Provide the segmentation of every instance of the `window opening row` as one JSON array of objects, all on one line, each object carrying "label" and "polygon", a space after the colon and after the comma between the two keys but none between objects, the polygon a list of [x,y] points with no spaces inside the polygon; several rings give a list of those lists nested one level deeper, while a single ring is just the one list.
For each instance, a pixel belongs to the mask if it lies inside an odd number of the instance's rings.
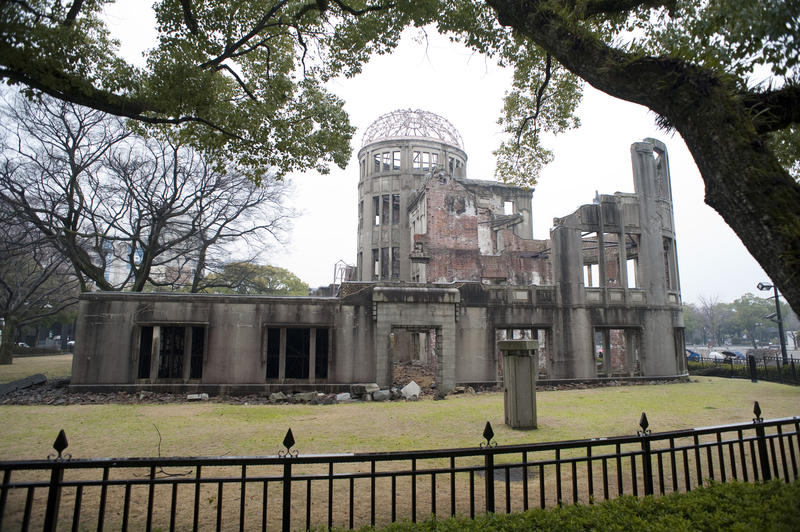
[{"label": "window opening row", "polygon": [[[372,169],[373,173],[384,172],[395,170],[400,170],[401,166],[401,151],[388,151],[386,152],[380,152],[372,154]],[[367,158],[361,160],[360,166],[361,170],[361,178],[366,177],[367,171]]]},{"label": "window opening row", "polygon": [[414,151],[412,159],[412,168],[416,170],[429,170],[435,168],[438,164],[438,158],[439,154],[435,152]]},{"label": "window opening row", "polygon": [[282,328],[270,326],[267,330],[266,379],[326,379],[328,376],[329,328],[288,327]]},{"label": "window opening row", "polygon": [[154,370],[158,379],[183,380],[202,378],[206,326],[160,325],[158,326],[142,326],[140,330],[137,379],[149,379]]},{"label": "window opening row", "polygon": [[[372,173],[376,173],[394,171],[401,169],[401,151],[387,151],[372,154]],[[416,150],[412,152],[412,168],[415,170],[431,170],[437,167],[439,163],[439,152],[420,151]],[[463,161],[456,157],[450,156],[447,158],[449,171],[452,175],[458,169],[463,166]],[[368,172],[368,160],[366,157],[360,160],[360,174],[362,178],[366,177]]]},{"label": "window opening row", "polygon": [[386,247],[382,248],[372,248],[372,263],[373,261],[372,276],[373,280],[386,280],[390,278],[394,280],[399,279],[400,275],[400,268],[399,247]]},{"label": "window opening row", "polygon": [[[624,262],[620,244],[620,235],[613,233],[603,233],[602,244],[597,232],[592,232],[582,235],[582,247],[584,255],[583,282],[585,287],[634,288],[640,288],[638,269],[638,235],[624,234],[625,251]],[[602,277],[600,264],[602,260],[605,280]]]},{"label": "window opening row", "polygon": [[398,225],[400,222],[400,194],[385,194],[380,196],[373,196],[373,217],[375,226],[386,225]]}]

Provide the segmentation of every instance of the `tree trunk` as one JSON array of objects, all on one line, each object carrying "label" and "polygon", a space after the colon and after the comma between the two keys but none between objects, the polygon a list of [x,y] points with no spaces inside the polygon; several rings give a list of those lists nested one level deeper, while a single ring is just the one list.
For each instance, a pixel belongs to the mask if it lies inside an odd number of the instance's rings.
[{"label": "tree trunk", "polygon": [[5,319],[2,331],[2,340],[0,343],[0,365],[8,365],[13,363],[13,353],[14,339],[16,328],[15,323],[9,319]]},{"label": "tree trunk", "polygon": [[529,0],[487,0],[497,13],[499,22],[515,29],[556,57],[566,68],[607,94],[646,106],[662,117],[668,125],[680,133],[692,154],[705,183],[705,202],[719,213],[774,282],[795,312],[800,312],[800,185],[793,180],[768,148],[752,117],[760,114],[746,105],[734,82],[681,59],[662,57],[636,57],[607,46],[593,35],[579,28],[543,3]]}]

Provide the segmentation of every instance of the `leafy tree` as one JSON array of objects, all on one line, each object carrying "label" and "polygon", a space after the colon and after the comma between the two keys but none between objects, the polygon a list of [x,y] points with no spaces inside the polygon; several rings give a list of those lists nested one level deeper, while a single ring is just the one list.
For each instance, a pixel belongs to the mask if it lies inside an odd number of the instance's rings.
[{"label": "leafy tree", "polygon": [[702,317],[699,308],[694,303],[683,303],[682,308],[685,331],[685,339],[687,344],[707,344],[707,335],[702,323]]},{"label": "leafy tree", "polygon": [[[78,0],[65,4],[59,1],[29,0],[0,3],[0,74],[5,80],[70,102],[136,120],[155,134],[165,125],[179,131],[182,140],[221,162],[235,157],[257,179],[271,171],[281,175],[293,170],[313,168],[326,173],[331,163],[344,167],[350,155],[349,141],[353,132],[341,100],[325,90],[323,82],[334,75],[353,73],[371,52],[386,49],[380,41],[369,44],[361,36],[341,29],[351,19],[377,9],[356,0],[354,8],[342,1],[302,2],[296,0],[216,2],[161,0],[154,4],[159,33],[157,46],[148,52],[145,68],[133,66],[117,55],[118,43],[111,37],[103,19],[104,0]],[[381,28],[393,25],[387,20]]]},{"label": "leafy tree", "polygon": [[308,296],[310,287],[291,272],[283,268],[269,265],[260,265],[247,262],[233,262],[226,265],[220,273],[209,276],[205,279],[203,291],[227,294],[256,295]]},{"label": "leafy tree", "polygon": [[752,294],[748,293],[733,302],[731,306],[730,326],[735,332],[738,337],[742,337],[746,336],[756,349],[756,341],[759,327],[761,327],[765,321],[765,316],[775,312],[774,300],[756,297]]}]

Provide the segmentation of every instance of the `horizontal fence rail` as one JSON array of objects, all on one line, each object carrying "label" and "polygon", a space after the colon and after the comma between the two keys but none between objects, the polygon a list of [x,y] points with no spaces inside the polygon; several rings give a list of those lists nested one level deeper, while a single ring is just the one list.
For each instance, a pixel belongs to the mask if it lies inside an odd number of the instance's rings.
[{"label": "horizontal fence rail", "polygon": [[418,521],[431,515],[472,517],[483,512],[507,513],[574,503],[589,503],[626,494],[637,496],[689,491],[710,482],[755,481],[779,478],[789,483],[797,478],[800,455],[800,417],[763,420],[756,401],[753,422],[655,433],[650,431],[646,414],[642,414],[637,435],[518,445],[497,445],[490,423],[485,424],[482,443],[471,448],[420,451],[318,455],[299,454],[290,428],[283,441],[285,449],[276,456],[94,459],[75,459],[66,453],[67,438],[62,430],[54,444],[55,454],[46,460],[0,462],[0,530],[135,529],[299,530],[314,527],[353,527],[404,520]]}]

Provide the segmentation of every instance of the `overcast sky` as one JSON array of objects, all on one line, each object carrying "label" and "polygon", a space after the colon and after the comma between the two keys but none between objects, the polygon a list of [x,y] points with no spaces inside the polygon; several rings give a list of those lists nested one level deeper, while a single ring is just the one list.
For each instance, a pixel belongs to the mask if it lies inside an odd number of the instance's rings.
[{"label": "overcast sky", "polygon": [[[343,170],[335,168],[326,176],[312,172],[293,174],[292,205],[303,214],[296,220],[287,245],[275,249],[268,262],[289,269],[313,287],[332,283],[334,264],[339,259],[355,265],[356,248],[358,163],[356,158],[365,129],[382,114],[398,109],[420,109],[436,113],[450,121],[462,135],[468,157],[467,178],[492,180],[495,166],[492,152],[500,142],[500,129],[496,122],[502,107],[502,96],[510,85],[510,73],[482,57],[429,31],[426,42],[417,31],[409,30],[396,51],[390,55],[374,57],[357,78],[336,80],[328,87],[344,100],[353,125],[357,127],[350,164]],[[587,87],[579,112],[582,128],[549,140],[556,159],[543,173],[533,193],[534,238],[548,238],[553,218],[567,215],[583,204],[591,203],[596,193],[633,192],[630,144],[650,136],[666,142],[670,159],[681,287],[684,302],[697,302],[700,297],[731,301],[747,292],[758,293],[754,285],[768,277],[717,213],[703,203],[704,187],[698,171],[681,137],[656,128],[653,114],[643,107],[618,100]],[[131,58],[140,57],[141,50],[154,36],[148,12],[139,8],[127,9],[124,1],[108,16],[112,31],[122,39],[124,55]]]}]

